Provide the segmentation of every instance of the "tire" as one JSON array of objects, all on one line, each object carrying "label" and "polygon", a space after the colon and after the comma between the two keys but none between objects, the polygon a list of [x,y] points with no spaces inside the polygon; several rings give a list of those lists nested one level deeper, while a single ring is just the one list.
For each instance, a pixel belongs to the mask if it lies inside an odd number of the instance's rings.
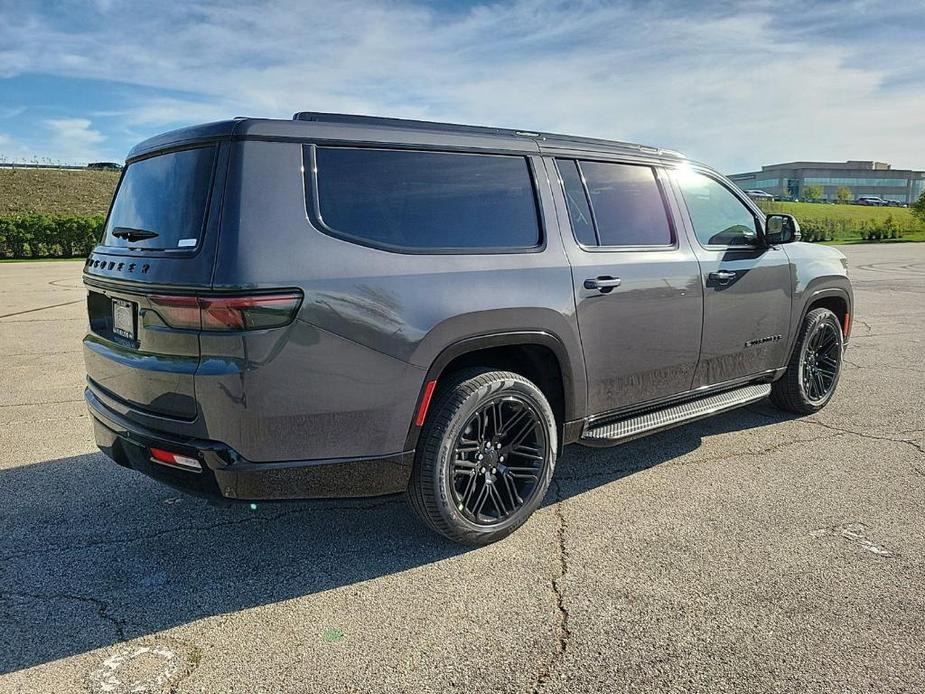
[{"label": "tire", "polygon": [[841,371],[844,340],[841,325],[834,313],[823,307],[808,312],[803,321],[785,374],[773,384],[770,397],[773,404],[781,409],[799,414],[811,414],[820,410],[830,401],[835,391]]},{"label": "tire", "polygon": [[502,539],[521,526],[541,503],[549,486],[555,468],[557,445],[557,430],[555,417],[545,395],[531,382],[514,372],[468,369],[453,374],[439,387],[420,436],[407,496],[413,511],[433,530],[457,542],[479,547]]}]

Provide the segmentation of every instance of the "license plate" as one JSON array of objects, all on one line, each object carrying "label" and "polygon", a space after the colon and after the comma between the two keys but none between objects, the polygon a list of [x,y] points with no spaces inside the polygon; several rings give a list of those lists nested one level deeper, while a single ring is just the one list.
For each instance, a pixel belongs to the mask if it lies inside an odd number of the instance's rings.
[{"label": "license plate", "polygon": [[112,299],[113,323],[113,332],[120,336],[134,341],[136,337],[135,325],[136,305],[132,302],[116,299]]}]

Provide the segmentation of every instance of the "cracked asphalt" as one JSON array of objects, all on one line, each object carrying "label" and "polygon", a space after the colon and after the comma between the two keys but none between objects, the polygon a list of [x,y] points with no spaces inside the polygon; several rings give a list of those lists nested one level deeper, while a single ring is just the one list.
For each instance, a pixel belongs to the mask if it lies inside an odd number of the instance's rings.
[{"label": "cracked asphalt", "polygon": [[925,243],[847,247],[858,308],[839,391],[825,411],[804,419],[781,415],[766,402],[609,450],[567,448],[546,503],[522,529],[501,543],[476,551],[455,546],[423,530],[399,499],[318,502],[218,510],[110,463],[95,450],[82,398],[83,368],[79,342],[85,328],[79,262],[0,264],[0,648],[0,691],[5,692],[577,692],[922,692],[925,685]]}]

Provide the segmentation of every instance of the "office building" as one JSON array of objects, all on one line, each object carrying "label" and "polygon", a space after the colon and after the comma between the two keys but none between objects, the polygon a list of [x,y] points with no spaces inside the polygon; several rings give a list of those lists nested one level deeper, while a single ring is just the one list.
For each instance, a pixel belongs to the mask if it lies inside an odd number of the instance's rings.
[{"label": "office building", "polygon": [[850,192],[850,201],[863,196],[877,196],[890,201],[908,204],[915,202],[925,191],[925,171],[894,169],[887,163],[871,161],[824,162],[808,162],[800,161],[762,166],[760,171],[730,175],[730,179],[744,190],[759,189],[778,197],[800,199],[807,198],[805,191],[808,186],[819,186],[822,190],[822,199],[836,200],[839,188],[847,188]]}]

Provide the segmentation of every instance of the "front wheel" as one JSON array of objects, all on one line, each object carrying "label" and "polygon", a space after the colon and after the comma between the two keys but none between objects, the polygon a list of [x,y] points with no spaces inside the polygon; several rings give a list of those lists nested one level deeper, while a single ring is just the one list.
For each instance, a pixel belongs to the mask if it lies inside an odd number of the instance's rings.
[{"label": "front wheel", "polygon": [[557,432],[554,415],[543,393],[530,381],[515,373],[484,370],[466,370],[450,376],[439,390],[422,431],[408,492],[410,505],[420,518],[434,530],[455,541],[472,545],[485,545],[505,537],[525,522],[542,501],[549,486],[556,460]]},{"label": "front wheel", "polygon": [[826,405],[833,395],[839,379],[842,363],[844,340],[841,325],[834,313],[823,307],[808,312],[802,323],[796,344],[785,374],[772,385],[771,401],[779,408],[800,414],[812,414]]}]

